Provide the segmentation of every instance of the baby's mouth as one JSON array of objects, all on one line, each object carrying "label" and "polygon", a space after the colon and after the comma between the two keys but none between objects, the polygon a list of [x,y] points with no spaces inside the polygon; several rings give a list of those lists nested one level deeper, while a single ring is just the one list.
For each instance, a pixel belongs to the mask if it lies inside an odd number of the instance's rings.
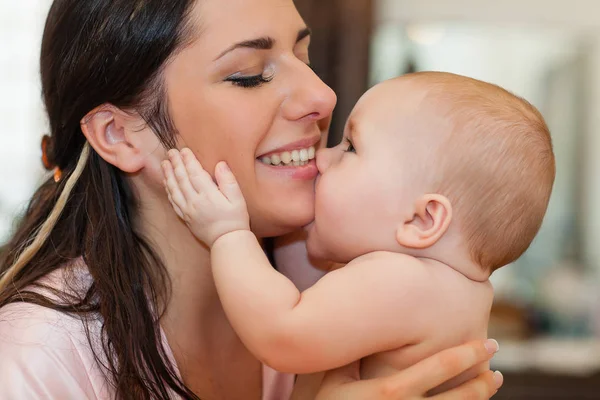
[{"label": "baby's mouth", "polygon": [[257,159],[264,164],[272,166],[288,167],[289,166],[302,166],[306,165],[315,158],[315,146],[309,146],[311,147],[276,153],[272,153]]}]

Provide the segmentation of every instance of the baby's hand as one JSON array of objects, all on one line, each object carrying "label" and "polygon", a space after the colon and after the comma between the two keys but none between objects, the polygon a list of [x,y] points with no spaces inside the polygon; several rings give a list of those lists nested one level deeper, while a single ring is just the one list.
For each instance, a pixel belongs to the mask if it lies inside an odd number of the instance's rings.
[{"label": "baby's hand", "polygon": [[169,151],[169,160],[163,161],[162,165],[165,178],[164,182],[169,199],[178,216],[184,220],[194,235],[208,246],[212,246],[218,238],[230,232],[241,230],[249,230],[249,217],[243,195],[234,176],[225,162],[217,163],[215,170],[215,175],[218,186],[214,183],[211,176],[201,165],[189,148],[180,151],[174,150]]}]

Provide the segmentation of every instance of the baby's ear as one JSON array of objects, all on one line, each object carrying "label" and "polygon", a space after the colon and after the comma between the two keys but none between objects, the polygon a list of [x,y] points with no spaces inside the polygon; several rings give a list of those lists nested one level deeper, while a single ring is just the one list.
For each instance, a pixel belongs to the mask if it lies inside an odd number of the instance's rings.
[{"label": "baby's ear", "polygon": [[396,231],[396,240],[402,247],[413,249],[424,249],[433,246],[447,231],[452,218],[452,209],[450,201],[444,196],[436,194],[428,194],[419,199],[415,205],[414,213],[410,220],[403,221]]}]

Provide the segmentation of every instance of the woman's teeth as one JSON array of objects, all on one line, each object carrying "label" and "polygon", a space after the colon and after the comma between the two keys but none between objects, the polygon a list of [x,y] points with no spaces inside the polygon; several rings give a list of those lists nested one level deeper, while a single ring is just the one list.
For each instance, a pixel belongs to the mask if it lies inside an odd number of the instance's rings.
[{"label": "woman's teeth", "polygon": [[311,147],[303,149],[295,150],[288,152],[288,151],[267,156],[261,158],[260,161],[265,164],[269,165],[280,166],[278,165],[287,166],[302,166],[308,164],[311,160],[315,158],[315,149],[312,145]]}]

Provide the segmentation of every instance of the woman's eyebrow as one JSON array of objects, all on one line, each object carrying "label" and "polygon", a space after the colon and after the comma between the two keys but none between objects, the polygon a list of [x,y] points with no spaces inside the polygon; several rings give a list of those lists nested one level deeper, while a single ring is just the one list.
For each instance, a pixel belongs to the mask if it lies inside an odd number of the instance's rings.
[{"label": "woman's eyebrow", "polygon": [[237,43],[231,46],[220,54],[214,61],[215,61],[221,58],[225,55],[237,49],[242,48],[249,48],[261,50],[268,50],[273,48],[275,41],[275,39],[268,37],[261,37],[263,38],[258,38],[244,41]]},{"label": "woman's eyebrow", "polygon": [[[270,37],[269,36],[248,40],[237,43],[231,46],[220,54],[214,61],[218,60],[228,53],[237,49],[242,48],[248,48],[260,50],[267,50],[272,49],[276,41],[276,40]],[[311,35],[310,29],[306,27],[300,30],[297,36],[296,43]]]}]

